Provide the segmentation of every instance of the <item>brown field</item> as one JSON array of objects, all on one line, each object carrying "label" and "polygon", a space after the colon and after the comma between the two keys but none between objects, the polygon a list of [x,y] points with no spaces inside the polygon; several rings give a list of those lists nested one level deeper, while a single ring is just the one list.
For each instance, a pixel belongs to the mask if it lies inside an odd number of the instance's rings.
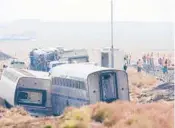
[{"label": "brown field", "polygon": [[7,110],[3,108],[0,108],[1,116],[3,116],[0,120],[0,127],[3,128],[105,128],[109,127],[114,128],[173,128],[174,124],[174,102],[164,103],[139,104],[126,102],[117,101],[117,102],[109,104],[105,103],[98,103],[94,105],[85,106],[80,108],[67,108],[64,113],[61,117],[53,118],[54,117],[36,118],[31,117],[22,109],[18,108],[14,108],[10,110]]},{"label": "brown field", "polygon": [[138,102],[138,101],[137,97],[145,90],[147,90],[156,86],[160,81],[159,81],[154,77],[147,74],[143,72],[139,73],[135,70],[137,69],[131,68],[129,68],[127,72],[128,72],[129,82],[130,93],[130,97],[132,101]]}]

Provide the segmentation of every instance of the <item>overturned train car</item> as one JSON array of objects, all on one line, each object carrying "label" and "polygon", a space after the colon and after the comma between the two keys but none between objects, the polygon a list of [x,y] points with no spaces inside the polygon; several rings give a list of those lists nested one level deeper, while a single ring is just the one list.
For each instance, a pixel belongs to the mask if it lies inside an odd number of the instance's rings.
[{"label": "overturned train car", "polygon": [[3,105],[8,108],[10,108],[14,106],[22,106],[26,110],[32,115],[35,116],[52,115],[52,111],[51,98],[51,82],[49,76],[48,78],[48,73],[42,72],[38,72],[29,70],[19,69],[9,68],[5,68],[2,74],[2,76],[0,82],[0,99],[1,105]]}]

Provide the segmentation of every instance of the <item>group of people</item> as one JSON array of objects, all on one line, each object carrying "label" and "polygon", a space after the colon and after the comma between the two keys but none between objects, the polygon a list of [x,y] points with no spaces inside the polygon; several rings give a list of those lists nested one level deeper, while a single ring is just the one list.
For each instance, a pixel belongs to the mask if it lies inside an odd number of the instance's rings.
[{"label": "group of people", "polygon": [[[158,66],[162,68],[162,72],[165,74],[166,73],[168,73],[168,67],[172,65],[172,63],[170,57],[165,57],[165,55],[161,56],[160,57],[159,52],[156,56],[153,52],[151,53],[143,54],[142,59],[138,59],[137,62],[137,72],[141,72],[142,70],[142,68],[144,64],[149,66],[149,68],[150,66],[149,71],[150,69],[155,70],[155,66]],[[126,71],[128,67],[129,64],[130,66],[131,62],[131,54],[126,54],[124,58],[125,63],[124,64],[123,69]]]},{"label": "group of people", "polygon": [[[148,64],[153,70],[155,66],[155,63],[162,68],[162,72],[165,74],[166,73],[168,73],[168,66],[172,65],[171,64],[171,60],[170,58],[166,58],[165,55],[161,56],[160,56],[158,52],[157,57],[156,57],[155,58],[153,53],[149,54],[150,53],[146,54],[145,54],[142,56],[143,64]],[[137,62],[138,72],[141,72],[141,69],[142,63],[140,58]],[[157,58],[157,61],[156,59]]]},{"label": "group of people", "polygon": [[154,60],[153,53],[149,54],[148,52],[147,56],[145,53],[142,57],[142,59],[144,64],[148,64],[152,66],[154,65]]},{"label": "group of people", "polygon": [[169,58],[161,57],[163,58],[159,58],[158,61],[159,64],[162,68],[164,74],[167,73],[168,73],[168,67],[171,66],[171,60]]}]

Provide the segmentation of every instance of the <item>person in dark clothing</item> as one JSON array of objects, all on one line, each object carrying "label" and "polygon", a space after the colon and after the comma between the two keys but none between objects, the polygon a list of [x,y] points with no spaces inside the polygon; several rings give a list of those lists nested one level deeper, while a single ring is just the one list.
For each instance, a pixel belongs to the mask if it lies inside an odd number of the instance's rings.
[{"label": "person in dark clothing", "polygon": [[160,57],[158,60],[159,65],[162,66],[162,61],[164,60]]},{"label": "person in dark clothing", "polygon": [[127,68],[127,64],[125,63],[123,67],[123,68],[126,72]]},{"label": "person in dark clothing", "polygon": [[168,73],[168,60],[166,59],[164,63],[163,70],[163,74]]},{"label": "person in dark clothing", "polygon": [[142,67],[142,63],[140,58],[137,62],[137,72],[141,72]]},{"label": "person in dark clothing", "polygon": [[3,68],[7,68],[7,66],[5,65],[3,65]]},{"label": "person in dark clothing", "polygon": [[142,59],[144,63],[145,65],[146,63],[146,55],[143,55]]}]

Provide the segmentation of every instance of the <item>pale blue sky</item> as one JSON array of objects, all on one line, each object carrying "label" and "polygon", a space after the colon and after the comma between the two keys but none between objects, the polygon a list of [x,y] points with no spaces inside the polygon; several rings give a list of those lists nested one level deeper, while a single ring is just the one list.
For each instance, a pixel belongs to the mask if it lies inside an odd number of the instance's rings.
[{"label": "pale blue sky", "polygon": [[[27,46],[31,45],[31,47],[38,46],[62,45],[66,47],[78,46],[81,47],[94,47],[94,43],[96,47],[104,46],[108,46],[110,43],[110,24],[105,23],[99,24],[102,22],[110,21],[110,0],[0,0],[0,34],[4,35],[5,34],[27,33],[34,32],[37,36],[37,40],[34,42],[26,42]],[[172,23],[169,23],[174,21],[175,4],[174,0],[114,0],[114,19],[119,22],[119,23],[114,26],[114,45],[119,48],[136,49],[146,48],[149,49],[164,49],[172,49],[174,45],[173,44],[173,35],[175,34]],[[64,25],[55,22],[61,22],[59,21],[80,22],[99,22],[94,24],[89,23],[79,24],[74,25],[72,23]],[[1,42],[1,46],[0,50],[9,50],[9,42]],[[17,42],[19,43],[12,42],[14,46],[12,50],[19,50],[19,46],[25,42]],[[42,23],[38,22],[38,20],[29,20],[13,22],[20,19],[38,19],[42,21]],[[6,23],[11,21],[11,24],[6,24],[4,28],[2,23]],[[43,21],[50,21],[46,24],[44,24]],[[126,24],[119,21],[128,21]],[[129,23],[130,21],[134,21],[134,23]]]},{"label": "pale blue sky", "polygon": [[[21,19],[40,19],[46,21],[109,21],[110,19],[110,0],[0,0],[0,22],[4,22],[9,21]],[[173,21],[174,15],[174,10],[175,4],[174,0],[114,0],[114,19],[118,21]]]}]

